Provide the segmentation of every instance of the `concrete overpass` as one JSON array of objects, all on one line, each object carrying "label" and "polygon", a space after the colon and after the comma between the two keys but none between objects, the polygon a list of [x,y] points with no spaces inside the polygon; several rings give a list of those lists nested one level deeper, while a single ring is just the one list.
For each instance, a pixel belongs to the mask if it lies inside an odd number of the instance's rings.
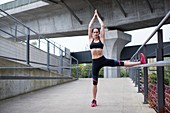
[{"label": "concrete overpass", "polygon": [[[163,0],[128,0],[130,1],[124,0],[119,1],[117,0],[99,0],[101,1],[93,0],[45,0],[41,1],[39,0],[25,1],[19,0],[6,4],[2,5],[1,8],[6,9],[6,11],[14,16],[32,29],[49,38],[53,38],[70,36],[74,36],[87,35],[87,27],[90,20],[94,13],[94,9],[98,9],[99,14],[103,19],[105,24],[106,30],[106,37],[104,51],[104,55],[109,58],[120,59],[120,54],[125,44],[131,41],[131,36],[123,32],[157,25],[169,10],[170,8],[170,1],[166,0],[162,1]],[[1,29],[6,30],[11,33],[15,34],[14,30],[7,29],[7,27],[19,30],[24,32],[22,28],[15,23],[6,23],[6,27],[0,26]],[[111,73],[117,73],[119,76],[119,68],[114,72],[107,71],[110,69],[105,68],[105,72],[109,72],[107,74],[111,75]],[[6,16],[0,19],[3,24],[6,20]],[[34,34],[30,34],[32,38],[37,38]],[[99,23],[95,23],[94,26],[99,27]],[[18,34],[18,38],[22,36],[22,34]],[[170,19],[166,22],[166,23],[170,23]]]},{"label": "concrete overpass", "polygon": [[[29,26],[34,30],[48,37],[48,38],[57,37],[76,36],[83,35],[87,35],[87,27],[90,20],[93,14],[95,8],[98,8],[99,14],[103,17],[106,29],[113,30],[128,31],[143,28],[154,26],[158,24],[165,14],[169,11],[170,7],[170,1],[168,0],[111,0],[42,0],[44,1],[38,0],[18,0],[0,6],[0,7],[8,12]],[[6,21],[2,19],[4,18],[0,18],[0,21]],[[11,23],[10,26],[14,26]],[[98,24],[94,25],[98,27]]]}]

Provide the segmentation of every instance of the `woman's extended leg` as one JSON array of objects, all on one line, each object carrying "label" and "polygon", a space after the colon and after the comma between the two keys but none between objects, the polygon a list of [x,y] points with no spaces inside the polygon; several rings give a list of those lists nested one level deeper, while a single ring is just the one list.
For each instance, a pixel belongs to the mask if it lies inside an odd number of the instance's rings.
[{"label": "woman's extended leg", "polygon": [[146,61],[145,57],[143,53],[141,53],[140,56],[140,61],[138,62],[132,62],[126,61],[124,62],[124,66],[129,67],[141,64],[145,64],[146,62]]},{"label": "woman's extended leg", "polygon": [[125,61],[124,64],[125,67],[129,67],[141,64],[140,60],[139,62],[135,62]]}]

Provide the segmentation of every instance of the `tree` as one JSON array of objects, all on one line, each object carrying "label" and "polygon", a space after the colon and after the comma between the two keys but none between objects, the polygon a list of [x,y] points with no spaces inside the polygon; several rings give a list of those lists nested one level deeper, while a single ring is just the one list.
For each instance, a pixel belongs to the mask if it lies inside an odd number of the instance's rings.
[{"label": "tree", "polygon": [[[84,64],[79,64],[78,73],[79,71],[79,77],[82,78],[91,78],[92,76],[92,64],[90,63],[86,64],[88,63]],[[103,78],[103,74],[104,72],[103,67],[99,72],[99,78]],[[73,68],[72,71],[72,75],[76,75],[76,68]]]}]

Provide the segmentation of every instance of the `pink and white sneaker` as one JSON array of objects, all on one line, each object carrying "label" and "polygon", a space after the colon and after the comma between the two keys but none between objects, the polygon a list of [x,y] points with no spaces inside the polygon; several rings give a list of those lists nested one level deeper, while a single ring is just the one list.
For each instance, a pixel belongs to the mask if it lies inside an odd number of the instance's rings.
[{"label": "pink and white sneaker", "polygon": [[97,101],[96,100],[92,100],[91,107],[96,107],[97,105]]},{"label": "pink and white sneaker", "polygon": [[146,62],[145,55],[142,53],[140,53],[140,60],[141,64],[146,64]]}]

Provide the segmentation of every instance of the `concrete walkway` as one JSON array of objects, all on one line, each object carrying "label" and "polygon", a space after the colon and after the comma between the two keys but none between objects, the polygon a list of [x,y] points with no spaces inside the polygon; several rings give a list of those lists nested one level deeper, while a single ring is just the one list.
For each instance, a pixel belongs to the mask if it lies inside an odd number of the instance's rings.
[{"label": "concrete walkway", "polygon": [[91,100],[92,96],[91,97],[92,90],[91,92],[92,84],[91,79],[80,79],[76,81],[64,84],[49,88],[37,91],[9,99],[1,101],[0,102],[0,113],[155,113],[154,109],[147,107],[150,105],[146,104],[143,104],[143,96],[141,93],[137,93],[137,89],[129,78],[113,78],[111,79],[99,79],[99,85],[97,101],[98,101],[98,106],[94,108],[90,107]]}]

